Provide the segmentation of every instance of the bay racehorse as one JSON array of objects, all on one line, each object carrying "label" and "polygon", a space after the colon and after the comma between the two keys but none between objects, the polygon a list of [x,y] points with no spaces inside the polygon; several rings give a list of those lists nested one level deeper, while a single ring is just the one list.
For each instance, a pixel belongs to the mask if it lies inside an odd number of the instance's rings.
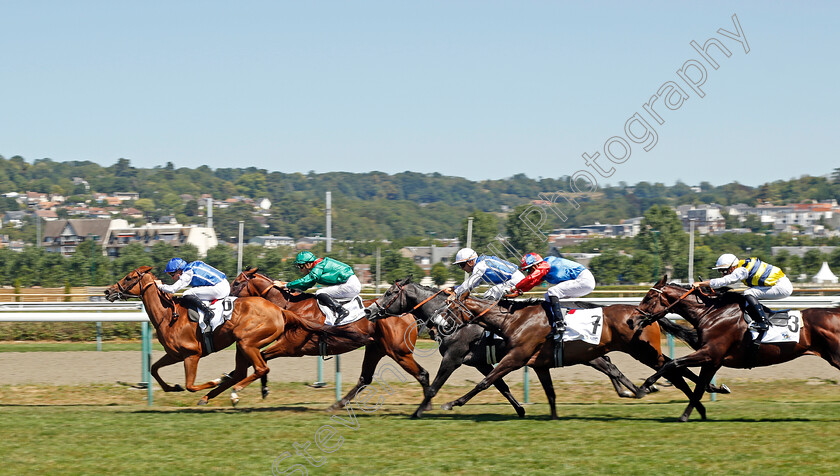
[{"label": "bay racehorse", "polygon": [[[368,318],[374,321],[410,312],[427,326],[438,345],[437,349],[442,357],[438,371],[431,385],[431,390],[412,416],[418,418],[429,405],[432,399],[456,369],[463,365],[474,367],[486,376],[494,369],[492,364],[505,356],[509,350],[506,342],[494,339],[492,335],[487,335],[484,328],[476,324],[465,325],[455,314],[438,312],[446,306],[446,295],[439,290],[420,285],[408,279],[398,281],[394,286],[400,290],[396,293],[390,290],[367,308]],[[609,376],[617,394],[621,397],[634,398],[638,389],[607,357],[603,356],[584,363]],[[512,394],[507,384],[501,378],[492,383],[513,406],[519,417],[524,417],[525,410]]]},{"label": "bay racehorse", "polygon": [[[255,371],[250,377],[239,375],[237,380],[218,379],[198,385],[194,384],[199,359],[207,354],[197,323],[188,319],[188,310],[170,295],[158,289],[150,266],[143,266],[132,271],[122,279],[105,290],[106,298],[112,302],[118,299],[140,298],[166,354],[151,366],[151,374],[165,392],[184,391],[179,385],[169,385],[159,375],[160,368],[183,361],[185,370],[185,387],[190,392],[201,391],[223,384],[227,388],[235,384],[231,397],[234,404],[239,400],[236,393],[258,377],[266,375],[269,370],[259,349],[280,338],[288,325],[304,326],[314,332],[326,330],[316,323],[305,322],[291,312],[258,298],[237,299],[234,304],[232,317],[213,333],[214,348],[220,350],[236,342],[236,354],[237,366],[254,367]],[[208,393],[197,403],[202,406],[211,398]],[[179,317],[173,318],[176,312]]]},{"label": "bay racehorse", "polygon": [[[551,329],[541,300],[521,301],[502,300],[497,303],[468,297],[452,308],[464,322],[478,323],[504,337],[508,346],[508,352],[476,387],[461,398],[443,405],[442,409],[451,409],[455,406],[461,406],[478,393],[486,389],[510,372],[526,365],[533,367],[548,398],[552,418],[556,420],[555,394],[549,370],[554,366],[554,341],[549,336]],[[601,342],[597,345],[586,344],[582,340],[564,343],[563,365],[587,363],[612,351],[622,351],[654,369],[660,369],[669,359],[661,353],[661,337],[658,326],[649,326],[636,335],[629,319],[634,310],[632,305],[611,305],[603,308],[603,328]],[[405,300],[405,306],[414,306],[416,298],[405,292],[404,282],[398,281],[377,301],[377,305],[387,309]],[[697,379],[691,372],[670,371],[668,379],[688,396],[692,392],[683,378]]]},{"label": "bay racehorse", "polygon": [[688,396],[690,403],[678,420],[687,421],[694,407],[698,407],[705,388],[703,384],[710,381],[721,366],[740,368],[772,365],[788,361],[807,354],[818,355],[840,370],[840,308],[814,308],[801,310],[802,321],[799,342],[763,343],[755,348],[742,311],[743,295],[732,291],[719,294],[705,293],[702,289],[666,283],[666,275],[648,291],[634,315],[642,318],[636,321],[642,326],[658,321],[664,325],[663,317],[668,313],[678,314],[697,330],[697,338],[695,342],[688,341],[696,351],[667,363],[643,383],[643,389],[668,372],[689,367],[700,367],[699,382],[693,394]]},{"label": "bay racehorse", "polygon": [[[278,357],[317,356],[321,354],[321,344],[325,345],[325,354],[332,355],[341,354],[366,345],[361,375],[356,385],[339,401],[334,404],[331,409],[341,408],[354,398],[359,389],[371,384],[378,362],[387,354],[422,385],[425,396],[429,390],[429,373],[414,360],[413,351],[417,336],[414,316],[406,315],[375,323],[365,319],[338,326],[323,326],[332,330],[330,335],[300,327],[290,329],[277,341],[261,352],[266,361]],[[314,295],[306,293],[294,294],[285,289],[275,287],[271,278],[259,273],[256,268],[249,268],[238,275],[231,286],[231,294],[237,296],[260,296],[284,309],[292,310],[303,320],[319,325],[324,323],[325,317],[319,308]],[[372,299],[364,304],[371,304]],[[218,391],[224,390],[221,386]]]}]

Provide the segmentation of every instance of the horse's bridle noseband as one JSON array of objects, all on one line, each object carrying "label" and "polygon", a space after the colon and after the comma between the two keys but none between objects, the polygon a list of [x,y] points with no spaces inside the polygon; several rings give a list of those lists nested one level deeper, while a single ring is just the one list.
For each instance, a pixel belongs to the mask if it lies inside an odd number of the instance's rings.
[{"label": "horse's bridle noseband", "polygon": [[[405,286],[397,282],[393,285],[397,286],[398,290],[396,294],[387,304],[383,306],[379,304],[378,299],[373,302],[370,307],[376,306],[380,311],[376,312],[384,313],[386,317],[400,316],[388,309],[402,296]],[[408,313],[411,313],[427,303],[444,291],[444,289],[441,289],[436,292],[413,307]]]},{"label": "horse's bridle noseband", "polygon": [[[682,295],[672,303],[671,303],[661,311],[654,313],[650,313],[641,309],[638,305],[634,310],[644,317],[643,321],[646,323],[650,323],[663,317],[675,306],[695,291],[700,289],[698,287],[692,286],[687,292]],[[667,303],[667,296],[663,290],[658,288],[653,287],[648,290],[660,293],[661,297],[665,297]]]},{"label": "horse's bridle noseband", "polygon": [[138,284],[139,284],[146,272],[141,272],[134,270],[137,274],[136,280],[129,285],[123,286],[120,281],[115,284],[118,290],[118,298],[122,299],[126,297],[140,297],[155,283],[153,282],[145,286],[141,286],[140,292],[135,295],[128,291]]}]

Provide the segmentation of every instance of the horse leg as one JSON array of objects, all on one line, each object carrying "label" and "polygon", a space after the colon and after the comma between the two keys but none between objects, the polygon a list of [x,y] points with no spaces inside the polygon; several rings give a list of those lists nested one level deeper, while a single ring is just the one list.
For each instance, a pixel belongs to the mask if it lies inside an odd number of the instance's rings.
[{"label": "horse leg", "polygon": [[260,379],[261,383],[261,391],[262,399],[266,399],[270,392],[268,386],[268,382],[267,375],[263,375]]},{"label": "horse leg", "polygon": [[435,378],[430,387],[428,392],[424,392],[424,399],[412,415],[412,419],[421,417],[423,412],[430,409],[432,398],[437,394],[439,390],[455,370],[460,366],[464,356],[462,355],[454,355],[457,353],[449,351],[444,354]]},{"label": "horse leg", "polygon": [[[709,382],[706,387],[706,393],[730,394],[731,390],[728,386],[724,384],[717,386]],[[696,384],[698,383],[698,376],[688,368],[680,368],[680,374],[685,378]],[[669,357],[663,356],[666,362],[671,360]]]},{"label": "horse leg", "polygon": [[[645,391],[666,373],[670,372],[681,377],[681,372],[674,372],[675,369],[691,366],[701,366],[712,361],[708,348],[704,347],[686,356],[665,362],[652,376],[645,380],[637,395],[641,392]],[[698,385],[700,381],[698,377]]]},{"label": "horse leg", "polygon": [[[675,369],[675,362],[662,354],[658,347],[647,341],[641,340],[629,350],[632,356],[641,362],[655,370],[660,376],[664,374],[676,388],[683,392],[691,402],[693,391],[683,377],[681,371],[685,371],[693,375],[687,368]],[[705,409],[701,402],[695,401],[692,403],[698,408],[698,413],[705,414]],[[643,396],[646,391],[644,384],[637,391],[637,396]]]},{"label": "horse leg", "polygon": [[201,357],[199,354],[194,354],[184,358],[185,376],[185,386],[188,391],[193,392],[204,390],[215,387],[223,382],[221,378],[198,385],[195,384],[195,380],[198,362]]},{"label": "horse leg", "polygon": [[[509,402],[514,408],[519,418],[524,418],[525,414],[525,410],[512,394],[509,387],[504,380],[500,378],[493,383],[493,384],[497,389]],[[474,365],[485,377],[493,370],[492,366],[485,363]]]},{"label": "horse leg", "polygon": [[550,374],[550,367],[533,367],[538,377],[547,397],[551,415],[551,419],[554,420],[558,419],[556,409],[556,396]]},{"label": "horse leg", "polygon": [[337,401],[326,410],[330,411],[334,411],[345,407],[356,395],[362,388],[371,384],[376,367],[380,360],[386,354],[375,344],[371,344],[366,347],[362,367],[362,371],[357,383],[342,399]]},{"label": "horse leg", "polygon": [[[686,422],[688,420],[693,408],[700,402],[708,384],[714,376],[719,367],[711,365],[703,365],[701,369],[697,384],[694,391],[691,401],[684,412],[679,419],[680,422]],[[705,410],[700,411],[701,406],[698,406],[698,411],[701,415],[701,420],[706,420]]]},{"label": "horse leg", "polygon": [[416,379],[421,385],[423,390],[424,398],[428,396],[430,399],[429,373],[416,362],[412,352],[408,349],[402,350],[395,352],[392,350],[388,352],[386,347],[387,354],[399,364],[402,368]]},{"label": "horse leg", "polygon": [[177,384],[172,386],[165,382],[160,376],[158,372],[160,368],[180,362],[180,359],[169,354],[166,354],[155,362],[152,365],[150,370],[151,374],[161,387],[164,392],[180,392],[184,391],[184,388]]},{"label": "horse leg", "polygon": [[636,395],[639,389],[611,362],[607,356],[597,358],[584,364],[603,373],[610,378],[612,384],[618,396],[622,398],[638,398]]},{"label": "horse leg", "polygon": [[250,365],[250,362],[246,356],[237,348],[236,357],[236,368],[228,374],[225,379],[224,377],[220,384],[214,388],[198,402],[198,405],[204,405],[208,403],[210,399],[214,398],[232,386],[237,382],[243,380],[247,375],[247,370]]},{"label": "horse leg", "polygon": [[258,347],[241,339],[237,344],[237,350],[242,352],[245,357],[250,360],[250,364],[254,367],[254,373],[241,380],[234,385],[231,392],[231,400],[233,407],[237,404],[239,400],[238,392],[242,391],[246,387],[252,382],[257,379],[268,373],[269,369]]},{"label": "horse leg", "polygon": [[518,349],[512,349],[487,376],[470,391],[466,394],[456,400],[444,404],[441,408],[445,410],[450,410],[455,406],[462,406],[477,394],[486,389],[497,380],[514,370],[523,367],[534,353],[535,349],[525,350],[520,348]]}]

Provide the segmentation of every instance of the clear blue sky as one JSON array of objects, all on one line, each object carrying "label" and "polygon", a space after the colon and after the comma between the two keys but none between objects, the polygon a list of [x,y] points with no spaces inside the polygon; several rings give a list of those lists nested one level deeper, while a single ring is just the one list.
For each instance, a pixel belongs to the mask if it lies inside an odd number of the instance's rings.
[{"label": "clear blue sky", "polygon": [[[366,1],[158,1],[57,1],[2,2],[0,38],[0,155],[61,161],[90,160],[109,166],[122,157],[143,168],[172,162],[177,167],[258,167],[277,171],[436,172],[475,179],[504,178],[520,172],[532,177],[559,177],[585,168],[581,154],[601,151],[607,138],[624,134],[624,122],[639,111],[657,130],[658,142],[648,153],[634,143],[630,158],[601,183],[650,181],[723,184],[735,180],[751,185],[808,174],[821,176],[840,166],[835,155],[840,145],[840,94],[838,64],[840,9],[837,2],[734,2]],[[654,124],[641,107],[667,81],[680,81],[676,73],[687,59],[701,59],[688,42],[702,43],[715,36],[733,53],[729,59],[713,50],[720,67],[708,72],[702,99],[681,83],[690,97],[677,111],[663,110],[664,125]],[[751,51],[716,32],[721,28],[735,32],[731,15],[736,13]]]}]

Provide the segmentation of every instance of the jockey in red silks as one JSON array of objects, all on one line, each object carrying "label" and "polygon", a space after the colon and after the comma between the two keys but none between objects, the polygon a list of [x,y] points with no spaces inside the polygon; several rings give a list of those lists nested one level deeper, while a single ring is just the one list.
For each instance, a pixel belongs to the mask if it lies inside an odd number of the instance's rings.
[{"label": "jockey in red silks", "polygon": [[550,308],[556,323],[556,330],[561,335],[565,330],[565,313],[560,304],[560,300],[585,296],[595,289],[595,279],[591,272],[583,266],[573,261],[562,258],[551,256],[544,259],[538,253],[528,253],[522,258],[520,267],[526,275],[515,287],[517,292],[525,292],[544,281],[553,285],[545,292],[545,298],[550,304]]}]

